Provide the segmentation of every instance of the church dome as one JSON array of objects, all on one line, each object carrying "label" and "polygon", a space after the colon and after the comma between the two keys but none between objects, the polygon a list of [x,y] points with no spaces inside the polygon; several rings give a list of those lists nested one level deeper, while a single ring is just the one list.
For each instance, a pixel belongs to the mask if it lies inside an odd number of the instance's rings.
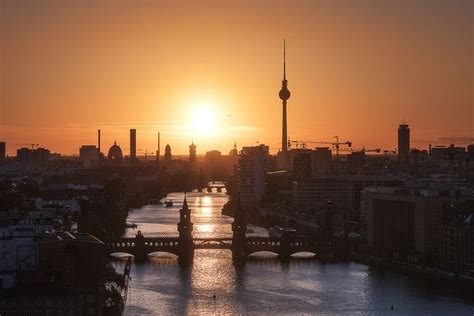
[{"label": "church dome", "polygon": [[112,161],[121,162],[122,162],[123,155],[122,152],[121,148],[114,142],[114,145],[110,147],[109,151],[108,152],[108,159]]}]

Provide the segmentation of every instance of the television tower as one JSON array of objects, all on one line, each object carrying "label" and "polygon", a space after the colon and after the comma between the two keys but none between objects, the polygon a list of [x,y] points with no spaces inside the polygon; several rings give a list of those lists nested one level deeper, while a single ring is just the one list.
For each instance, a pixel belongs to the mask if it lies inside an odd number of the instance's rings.
[{"label": "television tower", "polygon": [[283,105],[282,112],[283,110],[282,119],[282,145],[281,149],[284,154],[286,154],[288,148],[287,127],[287,108],[286,110],[287,101],[290,97],[290,91],[288,90],[286,76],[286,44],[284,39],[283,44],[283,75],[282,86],[280,91],[279,96],[282,101],[282,107]]}]

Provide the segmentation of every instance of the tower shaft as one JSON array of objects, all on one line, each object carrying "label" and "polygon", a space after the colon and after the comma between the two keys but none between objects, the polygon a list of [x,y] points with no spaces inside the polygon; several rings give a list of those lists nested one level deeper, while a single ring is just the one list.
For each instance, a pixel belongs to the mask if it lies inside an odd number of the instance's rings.
[{"label": "tower shaft", "polygon": [[282,152],[287,152],[287,107],[286,100],[283,100],[282,103]]}]

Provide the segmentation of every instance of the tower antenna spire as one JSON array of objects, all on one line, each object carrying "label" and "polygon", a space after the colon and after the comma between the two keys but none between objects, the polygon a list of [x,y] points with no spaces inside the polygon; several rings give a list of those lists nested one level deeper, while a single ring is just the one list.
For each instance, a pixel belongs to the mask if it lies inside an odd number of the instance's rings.
[{"label": "tower antenna spire", "polygon": [[283,71],[284,69],[283,76],[283,80],[286,80],[286,41],[284,38],[283,43]]}]

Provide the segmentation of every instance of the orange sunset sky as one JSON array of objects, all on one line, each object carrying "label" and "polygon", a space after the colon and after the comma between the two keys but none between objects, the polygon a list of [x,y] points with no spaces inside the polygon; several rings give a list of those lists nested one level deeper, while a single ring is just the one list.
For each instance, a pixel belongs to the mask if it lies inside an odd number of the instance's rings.
[{"label": "orange sunset sky", "polygon": [[404,119],[410,124],[413,139],[434,139],[447,136],[473,136],[474,74],[473,48],[474,44],[473,1],[384,0],[310,1],[20,1],[0,0],[0,140],[6,141],[9,155],[13,155],[20,144],[38,143],[54,152],[77,154],[81,144],[96,144],[96,128],[102,128],[102,150],[106,151],[115,139],[128,154],[128,129],[137,128],[137,148],[149,152],[156,151],[156,132],[161,131],[163,149],[167,142],[173,147],[173,154],[185,154],[192,139],[197,144],[198,154],[214,148],[227,153],[236,141],[239,146],[266,143],[275,151],[281,146],[281,102],[278,97],[282,76],[282,38],[287,40],[287,79],[292,95],[288,103],[288,135],[293,140],[332,140],[334,135],[353,142],[355,147],[394,149],[398,124]]}]

